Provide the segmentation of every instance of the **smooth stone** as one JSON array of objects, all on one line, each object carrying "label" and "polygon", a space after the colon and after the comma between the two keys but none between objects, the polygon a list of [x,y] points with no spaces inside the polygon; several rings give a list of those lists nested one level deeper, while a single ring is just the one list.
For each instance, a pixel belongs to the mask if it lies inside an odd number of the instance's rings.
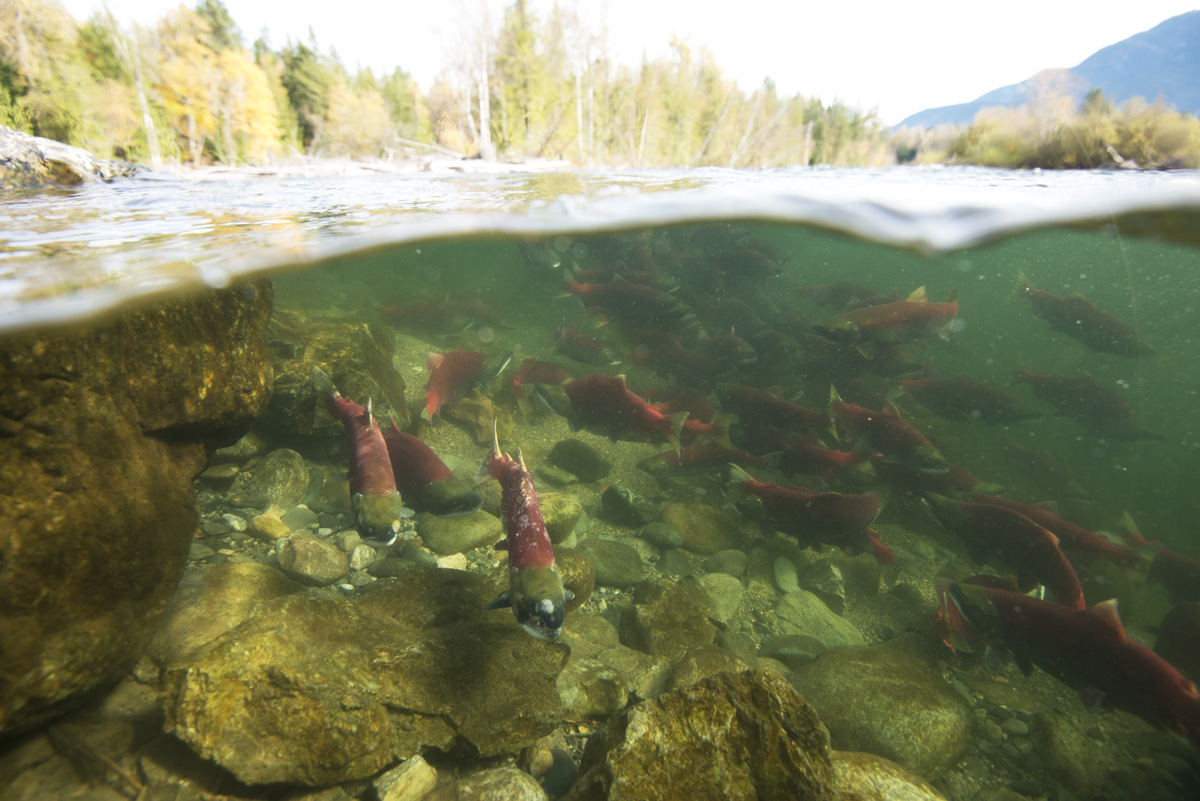
[{"label": "smooth stone", "polygon": [[827,605],[814,594],[803,589],[783,595],[776,604],[775,609],[781,634],[799,634],[811,636],[829,648],[846,645],[862,645],[865,641],[861,633],[852,624],[829,609]]},{"label": "smooth stone", "polygon": [[247,530],[255,538],[269,542],[274,542],[289,535],[292,531],[281,519],[277,514],[269,511],[251,518]]},{"label": "smooth stone", "polygon": [[247,529],[247,523],[246,519],[238,515],[231,513],[225,513],[221,515],[221,521],[231,530],[237,532],[245,532]]},{"label": "smooth stone", "polygon": [[796,634],[775,637],[763,638],[758,653],[760,657],[774,659],[782,663],[791,670],[796,670],[812,662],[829,649],[823,643],[812,637]]},{"label": "smooth stone", "polygon": [[679,548],[683,546],[685,541],[681,532],[673,526],[662,522],[657,521],[646,524],[639,532],[637,537],[661,548]]},{"label": "smooth stone", "polygon": [[921,660],[886,646],[833,647],[813,662],[793,672],[792,683],[815,709],[830,732],[832,744],[840,750],[863,751],[889,759],[930,781],[957,763],[970,750],[975,739],[976,719],[971,707]]},{"label": "smooth stone", "polygon": [[692,563],[686,554],[676,549],[670,549],[663,552],[656,565],[657,570],[665,576],[676,576],[680,577],[691,575],[694,571]]},{"label": "smooth stone", "polygon": [[348,561],[351,570],[363,570],[376,560],[378,555],[376,550],[372,547],[364,543],[359,543],[348,553]]},{"label": "smooth stone", "polygon": [[239,465],[232,463],[214,465],[204,470],[199,477],[202,480],[218,485],[222,485],[232,481],[238,476],[240,470]]},{"label": "smooth stone", "polygon": [[597,585],[620,588],[629,588],[642,581],[645,576],[645,566],[639,553],[628,544],[619,541],[592,537],[580,542],[578,550],[590,556],[595,566],[595,580]]},{"label": "smooth stone", "polygon": [[650,579],[639,586],[634,594],[633,604],[622,613],[620,629],[621,641],[624,645],[655,656],[677,659],[696,647],[712,644],[717,633],[717,627],[712,621],[706,604],[689,591],[669,579]]},{"label": "smooth stone", "polygon": [[843,798],[859,801],[946,801],[945,796],[923,779],[892,761],[870,753],[834,750],[831,755],[836,777],[835,782]]},{"label": "smooth stone", "polygon": [[363,539],[358,531],[354,529],[348,529],[341,532],[337,535],[336,542],[337,546],[346,553],[352,552],[356,546],[363,543]]},{"label": "smooth stone", "polygon": [[[390,578],[399,577],[406,571],[414,566],[414,562],[400,557],[390,556],[373,562],[367,566],[366,571],[369,575],[379,578]],[[436,567],[436,559],[433,566]]]},{"label": "smooth stone", "polygon": [[617,671],[624,679],[629,692],[641,698],[654,698],[664,692],[673,670],[673,665],[670,659],[651,655],[622,645],[606,648],[597,655],[596,659]]},{"label": "smooth stone", "polygon": [[556,486],[566,486],[579,481],[578,477],[574,474],[563,469],[548,465],[541,465],[536,470],[536,474],[539,481]]},{"label": "smooth stone", "polygon": [[843,797],[834,790],[834,771],[829,752],[828,735],[816,714],[784,679],[770,671],[723,672],[634,706],[615,717],[588,741],[577,778],[563,801],[685,801],[689,799],[805,799],[809,801],[833,801]]},{"label": "smooth stone", "polygon": [[749,558],[744,552],[734,549],[727,549],[714,554],[705,561],[705,569],[710,573],[722,573],[739,578],[744,575],[748,566]]},{"label": "smooth stone", "polygon": [[298,505],[293,507],[283,514],[280,519],[291,530],[312,529],[318,524],[318,514],[306,506]]},{"label": "smooth stone", "polygon": [[802,588],[816,594],[834,612],[840,615],[844,613],[846,598],[845,581],[839,568],[835,565],[828,561],[822,561],[805,571],[800,577],[800,584]]},{"label": "smooth stone", "polygon": [[185,574],[163,613],[163,617],[145,653],[159,666],[183,662],[208,643],[235,627],[248,616],[255,606],[265,601],[301,590],[303,586],[287,578],[276,568],[254,562],[229,562],[221,564],[206,565]]},{"label": "smooth stone", "polygon": [[714,644],[693,649],[677,662],[668,684],[668,690],[677,690],[722,672],[736,672],[749,669],[749,665],[735,655]]},{"label": "smooth stone", "polygon": [[457,518],[441,518],[426,512],[417,515],[415,522],[417,532],[427,547],[435,553],[444,556],[464,553],[482,547],[491,547],[505,539],[504,525],[500,519],[482,510],[469,516]]},{"label": "smooth stone", "polygon": [[234,500],[243,499],[252,505],[268,506],[272,505],[289,509],[299,504],[308,487],[309,479],[307,466],[302,456],[292,449],[277,449],[264,456],[247,475],[243,474],[235,484],[231,494]]},{"label": "smooth stone", "polygon": [[201,523],[201,530],[206,537],[221,537],[230,531],[229,527],[223,522],[219,520],[208,520]]},{"label": "smooth stone", "polygon": [[188,561],[201,561],[216,555],[216,551],[208,546],[198,542],[194,542],[189,546]]},{"label": "smooth stone", "polygon": [[588,483],[601,480],[610,472],[612,464],[599,450],[578,439],[568,439],[557,442],[547,456],[547,461],[552,465],[574,474],[581,482]]},{"label": "smooth stone", "polygon": [[704,591],[710,600],[714,616],[723,623],[732,619],[740,604],[745,590],[739,578],[723,573],[711,573],[695,577],[695,581]]},{"label": "smooth stone", "polygon": [[326,586],[334,583],[349,573],[349,561],[347,555],[333,544],[318,539],[311,533],[304,531],[297,531],[287,538],[277,542],[276,548],[281,569],[290,577],[312,586]]},{"label": "smooth stone", "polygon": [[780,592],[786,594],[795,592],[801,589],[799,582],[799,572],[795,564],[788,557],[780,556],[775,558],[772,564],[773,577],[777,588]]},{"label": "smooth stone", "polygon": [[568,718],[578,720],[597,718],[607,718],[623,709],[630,699],[626,681],[620,672],[596,659],[577,658],[573,655],[558,678],[557,688]]},{"label": "smooth stone", "polygon": [[1015,718],[1011,718],[1002,722],[1001,727],[1007,734],[1018,736],[1025,736],[1029,734],[1029,726],[1024,722]]},{"label": "smooth stone", "polygon": [[625,487],[613,484],[604,491],[601,497],[602,506],[607,517],[615,523],[633,526],[642,526],[659,518],[661,512],[656,505]]},{"label": "smooth stone", "polygon": [[583,511],[582,503],[573,495],[568,493],[553,492],[539,494],[541,509],[547,532],[552,543],[559,544],[568,538],[574,531]]},{"label": "smooth stone", "polygon": [[511,767],[490,768],[481,772],[452,780],[437,787],[423,798],[422,801],[547,801],[546,793],[534,778],[523,771]]},{"label": "smooth stone", "polygon": [[740,527],[737,521],[719,508],[705,504],[668,503],[663,506],[661,521],[675,527],[684,537],[684,548],[697,554],[710,555],[734,547],[740,537]]},{"label": "smooth stone", "polygon": [[438,775],[436,769],[431,766],[419,755],[415,755],[373,780],[378,801],[420,801],[436,786]]},{"label": "smooth stone", "polygon": [[217,449],[214,453],[211,461],[215,464],[229,462],[243,463],[265,451],[266,445],[262,437],[252,432],[246,434],[233,445]]}]

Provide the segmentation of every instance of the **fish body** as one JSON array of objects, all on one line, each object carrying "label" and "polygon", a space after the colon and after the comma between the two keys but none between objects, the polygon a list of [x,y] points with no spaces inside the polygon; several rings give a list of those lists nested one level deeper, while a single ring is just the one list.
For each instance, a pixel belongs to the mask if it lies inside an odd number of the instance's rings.
[{"label": "fish body", "polygon": [[1065,297],[1031,287],[1023,274],[1018,277],[1018,291],[1029,299],[1035,316],[1047,322],[1051,328],[1069,335],[1094,351],[1125,356],[1148,356],[1156,353],[1156,349],[1147,342],[1138,331],[1109,313],[1105,312],[1077,293]]},{"label": "fish body", "polygon": [[572,282],[566,285],[567,291],[580,297],[588,307],[601,311],[608,317],[633,326],[657,330],[674,330],[692,325],[695,321],[695,315],[689,306],[674,295],[651,286],[633,283],[617,275],[610,282],[583,284]]},{"label": "fish body", "polygon": [[518,622],[528,633],[537,638],[552,641],[560,636],[565,616],[565,604],[573,596],[564,589],[541,511],[537,491],[519,450],[517,461],[501,451],[494,433],[493,448],[485,463],[487,473],[499,481],[501,488],[501,505],[506,531],[505,543],[509,562],[510,588],[486,608],[511,607]]},{"label": "fish body", "polygon": [[1051,510],[1038,505],[1027,504],[988,494],[973,493],[968,496],[971,502],[991,505],[1016,511],[1049,531],[1058,538],[1061,550],[1076,564],[1085,565],[1097,558],[1103,558],[1125,567],[1135,567],[1138,561],[1137,555],[1131,550],[1114,543],[1091,531],[1064,519]]},{"label": "fish body", "polygon": [[451,518],[467,516],[479,510],[483,499],[455,475],[426,443],[414,436],[401,431],[393,418],[390,430],[383,435],[397,488],[415,511],[425,511],[440,517]]},{"label": "fish body", "polygon": [[755,480],[736,464],[730,466],[730,484],[740,493],[757,498],[761,503],[763,516],[780,530],[798,539],[803,546],[821,543],[837,546],[855,553],[873,553],[880,564],[887,566],[895,560],[895,556],[869,527],[877,517],[882,501],[876,493],[852,494],[813,491],[803,487],[779,485]]},{"label": "fish body", "polygon": [[932,412],[951,419],[962,420],[976,419],[988,423],[1009,423],[1025,421],[1040,417],[1037,412],[1023,407],[1021,401],[1013,395],[992,387],[964,374],[954,378],[928,377],[902,380],[898,386]]},{"label": "fish body", "polygon": [[974,630],[973,639],[983,640],[992,648],[1011,651],[1027,674],[1034,664],[1080,691],[1099,695],[1104,705],[1130,712],[1161,728],[1186,737],[1200,745],[1200,696],[1193,684],[1185,679],[1170,663],[1150,649],[1125,634],[1114,598],[1084,610],[1074,609],[1013,592],[961,583],[938,581],[938,596],[955,607],[954,624]]},{"label": "fish body", "polygon": [[556,329],[553,350],[575,361],[598,366],[619,364],[621,359],[605,341],[582,332],[575,325]]},{"label": "fish body", "polygon": [[842,451],[829,449],[813,444],[803,435],[758,428],[738,427],[737,432],[739,445],[760,453],[778,453],[777,467],[786,474],[815,475],[826,481],[832,480],[837,474],[846,469],[859,468],[867,472],[874,472],[866,463],[871,455],[865,451]]},{"label": "fish body", "polygon": [[999,485],[985,482],[960,465],[950,464],[947,470],[941,473],[932,473],[913,468],[903,464],[887,460],[882,453],[872,453],[870,458],[873,469],[878,477],[891,485],[917,492],[932,492],[942,494],[972,492],[1000,489]]},{"label": "fish body", "polygon": [[831,284],[800,287],[797,291],[802,295],[810,296],[819,305],[845,308],[851,301],[869,299],[879,297],[880,293],[875,289],[848,281],[840,281]]},{"label": "fish body", "polygon": [[1021,369],[1014,375],[1013,382],[1030,384],[1036,397],[1055,406],[1058,414],[1074,420],[1093,432],[1116,439],[1128,441],[1147,440],[1164,440],[1162,436],[1146,430],[1132,407],[1112,389],[1101,384],[1086,372],[1070,377]]},{"label": "fish body", "polygon": [[405,508],[394,478],[388,450],[381,428],[370,411],[370,402],[366,408],[340,395],[330,378],[319,367],[313,366],[314,383],[330,413],[342,423],[350,445],[350,480],[351,506],[356,528],[364,539],[389,545],[395,542],[401,527],[401,520],[412,515],[411,509]]},{"label": "fish body", "polygon": [[833,420],[829,414],[793,403],[767,391],[735,383],[719,383],[715,392],[723,412],[737,415],[741,425],[771,428],[781,431],[807,435],[817,438],[823,434],[831,434],[833,430]]},{"label": "fish body", "polygon": [[468,393],[479,384],[483,376],[483,368],[489,359],[486,354],[468,350],[456,350],[443,355],[434,353],[428,354],[428,364],[430,375],[425,395],[426,407],[422,414],[423,418],[430,421],[438,414],[444,405]]},{"label": "fish body", "polygon": [[751,467],[766,467],[770,466],[767,460],[748,451],[727,447],[714,443],[704,443],[681,447],[680,452],[666,451],[639,462],[639,468],[653,475],[701,473],[726,466],[731,463]]},{"label": "fish body", "polygon": [[560,366],[556,364],[533,358],[526,358],[511,379],[511,390],[519,406],[524,410],[526,399],[525,387],[532,384],[545,384],[553,386],[558,386],[571,379],[570,373]]},{"label": "fish body", "polygon": [[900,463],[912,468],[933,473],[943,473],[948,471],[950,463],[925,435],[906,422],[893,407],[878,411],[842,401],[835,390],[831,390],[831,413],[841,420],[848,440],[855,441],[866,438],[872,449],[883,454],[886,460]]},{"label": "fish body", "polygon": [[904,300],[856,309],[841,314],[813,326],[814,333],[842,346],[861,348],[865,346],[898,345],[931,335],[946,339],[959,309],[956,302],[930,302],[922,286]]},{"label": "fish body", "polygon": [[1023,590],[1030,590],[1039,583],[1046,587],[1060,603],[1078,609],[1086,609],[1082,588],[1073,568],[1059,547],[1058,540],[1051,532],[1014,510],[992,505],[958,501],[929,492],[925,498],[934,516],[948,528],[963,538],[973,558],[982,563],[994,555],[1016,570],[1018,586]]},{"label": "fish body", "polygon": [[627,388],[624,376],[588,375],[561,386],[561,390],[569,401],[568,421],[574,430],[583,429],[607,436],[615,442],[620,439],[644,442],[667,442],[677,451],[680,446],[680,435],[687,416],[686,412],[666,415]]}]

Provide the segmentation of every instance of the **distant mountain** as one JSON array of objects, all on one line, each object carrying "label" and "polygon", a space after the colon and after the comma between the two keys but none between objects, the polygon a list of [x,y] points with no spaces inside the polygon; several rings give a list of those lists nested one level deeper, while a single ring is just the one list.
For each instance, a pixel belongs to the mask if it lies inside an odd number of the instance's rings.
[{"label": "distant mountain", "polygon": [[1151,103],[1160,98],[1180,111],[1200,115],[1200,11],[1192,11],[1169,19],[1153,28],[1102,49],[1071,69],[1045,70],[1023,82],[993,90],[971,102],[925,110],[907,117],[898,125],[931,127],[946,123],[969,124],[980,109],[996,106],[1018,107],[1048,87],[1081,101],[1092,88],[1100,88],[1108,99],[1118,104],[1138,95]]}]

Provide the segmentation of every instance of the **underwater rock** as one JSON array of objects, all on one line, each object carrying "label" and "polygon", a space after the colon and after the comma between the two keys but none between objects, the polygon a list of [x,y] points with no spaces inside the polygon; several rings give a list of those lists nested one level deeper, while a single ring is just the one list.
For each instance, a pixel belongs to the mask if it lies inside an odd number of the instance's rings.
[{"label": "underwater rock", "polygon": [[22,334],[0,340],[0,535],[0,631],[5,656],[0,662],[0,731],[6,733],[40,724],[125,674],[141,652],[184,569],[197,524],[192,480],[204,468],[207,448],[230,444],[243,435],[266,403],[271,390],[271,372],[263,333],[271,308],[271,285],[264,280],[126,312],[92,328]]},{"label": "underwater rock", "polygon": [[234,464],[243,464],[252,458],[261,454],[266,448],[266,444],[260,435],[254,432],[249,432],[234,444],[229,446],[217,449],[213,454],[209,463],[213,465]]},{"label": "underwater rock", "polygon": [[567,602],[565,609],[570,612],[582,606],[590,597],[596,585],[596,569],[592,557],[583,551],[555,546],[554,551],[555,559],[565,588],[573,593],[574,598]]},{"label": "underwater rock", "polygon": [[30,188],[76,186],[91,181],[112,182],[115,178],[133,176],[144,168],[122,161],[98,159],[88,151],[50,139],[34,136],[0,125],[0,189],[7,191]]},{"label": "underwater rock", "polygon": [[235,483],[231,492],[231,499],[262,509],[275,506],[288,511],[299,504],[309,484],[309,478],[307,466],[302,456],[294,450],[283,448],[270,452],[247,473],[243,473]]},{"label": "underwater rock", "polygon": [[695,570],[690,559],[683,551],[671,548],[664,551],[655,566],[658,571],[665,576],[674,576],[679,577],[691,575]]},{"label": "underwater rock", "polygon": [[251,518],[247,530],[250,535],[267,542],[274,542],[289,535],[291,530],[279,517],[277,509],[273,509]]},{"label": "underwater rock", "polygon": [[601,500],[605,515],[612,521],[622,525],[641,526],[658,519],[660,513],[657,506],[624,486],[612,484],[602,493]]},{"label": "underwater rock", "polygon": [[918,659],[884,646],[835,647],[793,673],[793,684],[817,712],[829,730],[832,743],[841,750],[863,751],[889,759],[930,781],[958,762],[973,745],[977,718],[963,699],[942,679]]},{"label": "underwater rock", "polygon": [[240,472],[239,465],[232,463],[214,465],[202,471],[198,478],[216,489],[227,489]]},{"label": "underwater rock", "polygon": [[505,539],[504,525],[500,519],[482,510],[465,517],[451,518],[439,517],[426,512],[420,514],[415,518],[416,531],[429,549],[438,554],[444,556],[470,551],[482,547],[491,547]]},{"label": "underwater rock", "polygon": [[745,591],[740,579],[724,573],[712,573],[695,577],[696,583],[704,592],[710,600],[713,616],[723,623],[727,622],[732,619],[739,606]]},{"label": "underwater rock", "polygon": [[580,542],[578,550],[589,555],[595,566],[595,580],[597,585],[620,588],[631,588],[645,578],[645,566],[641,557],[633,547],[620,541],[593,537]]},{"label": "underwater rock", "polygon": [[714,554],[705,561],[705,569],[711,573],[722,573],[735,577],[740,577],[744,575],[748,566],[749,558],[744,552],[734,549],[727,549]]},{"label": "underwater rock", "polygon": [[431,766],[418,754],[411,757],[374,780],[373,784],[379,801],[420,801],[436,786],[438,777],[436,769]]},{"label": "underwater rock", "polygon": [[197,752],[250,784],[284,782],[320,787],[373,775],[390,763],[429,747],[446,750],[460,737],[486,756],[515,752],[549,733],[561,722],[562,706],[555,683],[566,661],[566,647],[533,639],[510,620],[500,624],[480,621],[488,587],[482,578],[458,571],[413,567],[399,579],[381,579],[355,600],[321,600],[295,595],[265,601],[240,625],[214,640],[196,657],[168,668],[163,675],[165,728]]},{"label": "underwater rock", "polygon": [[822,561],[805,571],[800,578],[800,584],[802,588],[811,592],[823,601],[830,610],[839,615],[844,613],[846,598],[845,580],[839,568],[835,565],[828,561]]},{"label": "underwater rock", "polygon": [[535,779],[527,773],[512,767],[499,767],[455,779],[439,786],[420,800],[423,801],[546,801],[547,795]]},{"label": "underwater rock", "polygon": [[865,642],[863,636],[853,624],[834,613],[815,595],[805,590],[799,590],[787,594],[780,598],[775,607],[781,634],[799,634],[813,637],[828,648],[849,645],[861,645]]},{"label": "underwater rock", "polygon": [[816,801],[833,801],[836,797],[828,734],[815,713],[781,676],[767,671],[747,671],[739,673],[722,673],[635,706],[612,720],[588,741],[580,768],[580,776],[565,797],[566,801],[690,801],[713,798],[754,798],[763,801],[789,801],[800,798]]},{"label": "underwater rock", "polygon": [[568,538],[574,530],[583,512],[582,504],[574,495],[562,492],[539,493],[541,508],[546,529],[552,543],[557,544]]},{"label": "underwater rock", "polygon": [[751,666],[728,651],[714,644],[697,648],[690,651],[676,663],[668,684],[667,690],[676,690],[694,684],[699,681],[722,672],[737,672],[746,670]]},{"label": "underwater rock", "polygon": [[147,654],[159,667],[184,661],[206,644],[235,627],[260,603],[302,589],[302,585],[286,577],[276,568],[256,562],[229,562],[221,564],[204,566],[185,574],[165,610],[153,637],[145,650]]},{"label": "underwater rock", "polygon": [[649,523],[642,527],[637,536],[641,539],[661,548],[679,548],[683,546],[685,541],[681,532],[673,526],[658,521]]},{"label": "underwater rock", "polygon": [[1111,759],[1106,747],[1088,737],[1080,726],[1067,717],[1056,713],[1047,712],[1036,715],[1035,738],[1036,748],[1051,775],[1066,788],[1077,793],[1085,793],[1104,778],[1103,772],[1097,770],[1097,766],[1104,764]]},{"label": "underwater rock", "polygon": [[595,658],[601,651],[619,644],[619,636],[615,627],[606,619],[598,614],[581,613],[571,617],[570,625],[564,628],[563,641],[569,645],[573,658]]},{"label": "underwater rock", "polygon": [[619,644],[603,650],[596,656],[597,660],[617,671],[624,680],[629,692],[641,698],[654,698],[665,691],[674,667],[670,659],[654,656]]},{"label": "underwater rock", "polygon": [[943,795],[921,778],[888,759],[869,753],[836,750],[831,753],[837,787],[844,797],[862,801],[946,801]]},{"label": "underwater rock", "polygon": [[794,562],[786,556],[777,556],[772,563],[772,574],[776,588],[785,595],[800,590],[799,577],[799,572]]},{"label": "underwater rock", "polygon": [[760,645],[758,656],[776,660],[792,670],[796,670],[812,662],[829,648],[815,638],[804,635],[791,634],[774,637],[764,638]]},{"label": "underwater rock", "polygon": [[702,555],[710,555],[735,547],[739,538],[739,525],[733,518],[718,508],[704,504],[667,503],[663,506],[661,521],[676,528],[684,538],[683,548]]},{"label": "underwater rock", "polygon": [[259,427],[265,432],[284,438],[316,436],[337,439],[344,437],[341,424],[325,411],[323,399],[318,398],[312,383],[312,366],[324,368],[343,395],[363,405],[371,399],[374,414],[386,428],[389,416],[394,415],[400,428],[407,428],[412,417],[406,402],[404,381],[393,366],[394,338],[386,327],[372,324],[309,318],[304,313],[277,309],[271,319],[269,338],[275,373],[275,390]]},{"label": "underwater rock", "polygon": [[279,541],[276,546],[281,569],[288,576],[310,586],[327,586],[339,580],[349,572],[349,561],[347,555],[333,544],[324,541],[307,531],[297,531],[287,538]]},{"label": "underwater rock", "polygon": [[587,658],[576,658],[573,654],[558,679],[558,690],[563,702],[566,717],[572,720],[579,720],[591,718],[607,718],[623,709],[630,699],[625,677],[618,671],[598,660]]},{"label": "underwater rock", "polygon": [[650,579],[638,587],[633,596],[634,603],[623,613],[620,627],[621,641],[624,645],[649,654],[674,660],[680,658],[693,648],[713,644],[718,628],[710,619],[706,605],[694,595],[672,581],[665,579]]},{"label": "underwater rock", "polygon": [[599,450],[580,440],[571,438],[557,442],[548,455],[547,460],[551,465],[567,471],[577,477],[579,481],[586,483],[602,480],[611,470],[612,464]]}]

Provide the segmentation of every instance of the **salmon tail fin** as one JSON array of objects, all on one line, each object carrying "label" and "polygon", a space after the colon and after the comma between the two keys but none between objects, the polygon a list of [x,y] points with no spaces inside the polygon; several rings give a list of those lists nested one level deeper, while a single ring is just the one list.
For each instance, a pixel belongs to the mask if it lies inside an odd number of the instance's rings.
[{"label": "salmon tail fin", "polygon": [[329,375],[317,365],[312,365],[312,375],[314,388],[319,395],[325,398],[338,396],[339,394]]},{"label": "salmon tail fin", "polygon": [[743,468],[736,464],[730,463],[729,468],[729,488],[741,494],[741,488],[744,482],[755,480]]},{"label": "salmon tail fin", "polygon": [[669,442],[676,453],[679,454],[681,447],[681,443],[680,438],[683,426],[689,415],[687,411],[682,411],[668,415],[667,416],[671,426],[670,430],[666,435]]},{"label": "salmon tail fin", "polygon": [[1032,289],[1027,277],[1022,270],[1019,270],[1014,289],[1010,297],[1015,297],[1019,295],[1027,295]]},{"label": "salmon tail fin", "polygon": [[713,424],[715,431],[713,438],[715,442],[725,448],[732,449],[733,447],[730,437],[730,428],[734,419],[734,415],[724,415],[718,417],[713,420]]}]

